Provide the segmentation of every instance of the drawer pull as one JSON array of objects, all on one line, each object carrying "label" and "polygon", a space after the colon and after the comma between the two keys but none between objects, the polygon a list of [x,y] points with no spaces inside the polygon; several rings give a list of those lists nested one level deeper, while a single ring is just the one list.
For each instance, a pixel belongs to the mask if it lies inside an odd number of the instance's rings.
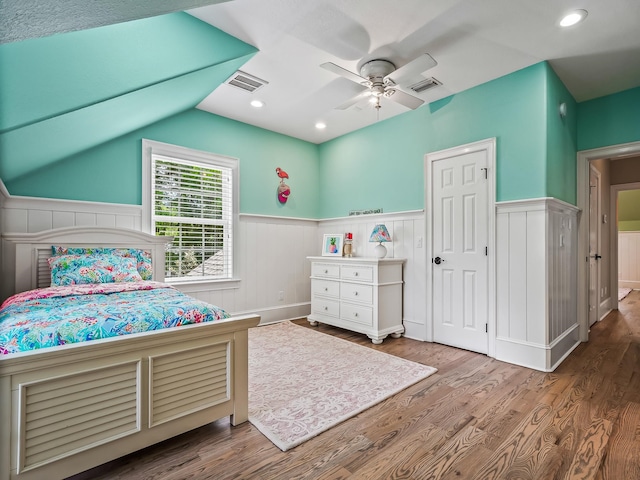
[{"label": "drawer pull", "polygon": [[358,291],[354,291],[354,296],[358,296]]},{"label": "drawer pull", "polygon": [[327,311],[328,311],[328,307],[326,306],[324,306],[324,310]]},{"label": "drawer pull", "polygon": [[328,274],[328,270],[325,269],[324,272],[326,274]]},{"label": "drawer pull", "polygon": [[358,317],[358,313],[356,312],[354,312],[354,317],[358,318],[356,317]]},{"label": "drawer pull", "polygon": [[325,292],[328,291],[328,287],[325,287],[324,290]]},{"label": "drawer pull", "polygon": [[356,278],[358,276],[358,272],[354,272],[353,276],[354,275]]}]

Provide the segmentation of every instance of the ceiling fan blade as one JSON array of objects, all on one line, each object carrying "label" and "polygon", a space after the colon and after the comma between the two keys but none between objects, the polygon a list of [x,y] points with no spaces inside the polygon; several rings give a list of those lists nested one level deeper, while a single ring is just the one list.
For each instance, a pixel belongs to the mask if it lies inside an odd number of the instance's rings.
[{"label": "ceiling fan blade", "polygon": [[320,65],[323,68],[359,84],[367,84],[368,80],[331,62],[327,62]]},{"label": "ceiling fan blade", "polygon": [[335,108],[335,109],[340,110],[345,110],[354,105],[368,98],[371,94],[369,90],[367,90],[357,95],[356,95]]},{"label": "ceiling fan blade", "polygon": [[385,92],[385,96],[394,101],[414,110],[421,106],[425,102],[418,98],[401,91],[397,89],[390,89]]},{"label": "ceiling fan blade", "polygon": [[386,76],[385,80],[389,79],[397,84],[403,84],[408,79],[416,76],[436,66],[437,63],[429,54],[425,53]]}]

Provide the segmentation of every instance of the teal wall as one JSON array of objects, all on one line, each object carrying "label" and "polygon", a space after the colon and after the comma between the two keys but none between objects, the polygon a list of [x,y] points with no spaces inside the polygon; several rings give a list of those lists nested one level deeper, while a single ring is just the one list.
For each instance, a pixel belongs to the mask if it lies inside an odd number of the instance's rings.
[{"label": "teal wall", "polygon": [[578,104],[578,150],[584,150],[632,142],[640,141],[640,87]]},{"label": "teal wall", "polygon": [[[576,164],[577,142],[577,103],[570,93],[550,66],[545,61],[544,65],[547,69],[546,97],[547,131],[546,148],[547,166],[546,189],[546,196],[556,198],[572,204],[576,204]],[[559,110],[561,102],[566,105],[566,115],[563,119],[560,115]]]},{"label": "teal wall", "polygon": [[121,24],[1,45],[0,52],[0,178],[9,182],[58,161],[152,123],[193,108],[217,86],[255,54],[255,48],[185,13],[181,12]]},{"label": "teal wall", "polygon": [[[545,62],[535,65],[436,102],[427,106],[370,126],[320,145],[322,194],[321,217],[327,218],[343,216],[353,209],[382,208],[386,212],[424,209],[424,157],[426,153],[493,137],[497,137],[497,201],[547,197],[547,104],[546,97],[550,70]],[[562,192],[568,201],[572,200],[570,192]],[[562,171],[567,170],[563,160]]]},{"label": "teal wall", "polygon": [[[316,145],[198,110],[192,109],[55,163],[29,175],[6,183],[10,194],[76,200],[83,200],[130,204],[141,204],[141,143],[143,138],[240,158],[240,212],[245,213],[307,218],[318,218],[318,211],[320,186],[318,182],[320,164]],[[292,192],[286,205],[277,201],[276,192],[279,180],[275,172],[276,166],[284,169],[291,178],[285,182],[291,187]]]},{"label": "teal wall", "polygon": [[618,231],[640,231],[640,190],[618,191]]}]

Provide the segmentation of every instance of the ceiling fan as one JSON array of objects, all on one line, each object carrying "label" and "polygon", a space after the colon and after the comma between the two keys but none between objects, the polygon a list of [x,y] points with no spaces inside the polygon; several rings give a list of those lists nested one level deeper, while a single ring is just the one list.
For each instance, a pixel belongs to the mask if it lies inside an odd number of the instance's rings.
[{"label": "ceiling fan", "polygon": [[359,75],[330,62],[319,65],[325,69],[366,87],[366,90],[335,108],[344,110],[368,97],[376,109],[381,108],[380,100],[383,96],[412,109],[416,109],[425,102],[423,100],[399,90],[399,86],[412,79],[421,73],[437,65],[437,63],[430,55],[425,53],[398,69],[391,61],[380,59],[375,59],[363,64]]}]

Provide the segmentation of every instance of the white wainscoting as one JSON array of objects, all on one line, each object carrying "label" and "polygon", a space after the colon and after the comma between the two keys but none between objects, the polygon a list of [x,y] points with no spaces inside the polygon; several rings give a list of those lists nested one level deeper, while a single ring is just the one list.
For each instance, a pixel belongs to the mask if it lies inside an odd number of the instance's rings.
[{"label": "white wainscoting", "polygon": [[49,229],[76,226],[92,226],[124,228],[140,230],[141,226],[141,206],[92,202],[87,202],[29,197],[11,196],[4,201],[1,229],[2,232],[31,233]]},{"label": "white wainscoting", "polygon": [[640,231],[620,231],[618,234],[618,286],[636,289],[640,289]]},{"label": "white wainscoting", "polygon": [[579,330],[576,307],[577,281],[577,208],[561,201],[549,198],[501,203],[496,204],[497,214],[496,226],[497,232],[497,319],[496,359],[544,371],[552,371],[579,343]]},{"label": "white wainscoting", "polygon": [[[426,314],[426,291],[427,287],[425,221],[424,211],[417,211],[387,214],[354,216],[320,221],[318,235],[319,239],[325,233],[343,234],[347,232],[352,232],[354,236],[353,253],[354,257],[365,256],[375,256],[374,249],[376,244],[367,242],[372,230],[377,223],[384,223],[389,231],[393,241],[385,244],[387,251],[387,257],[400,258],[406,259],[403,270],[403,315],[406,337],[425,341],[427,337]],[[320,254],[320,243],[316,254]]]},{"label": "white wainscoting", "polygon": [[[318,254],[320,248],[317,221],[311,220],[241,215],[239,223],[238,268],[236,276],[241,279],[231,288],[214,283],[181,285],[177,288],[195,297],[218,305],[233,314],[250,313],[260,313],[263,323],[303,317],[310,313],[310,269],[306,256]],[[141,230],[141,206],[8,196],[3,199],[4,206],[0,215],[1,232],[25,233],[70,226],[103,226]],[[3,291],[3,297],[12,292]]]}]

